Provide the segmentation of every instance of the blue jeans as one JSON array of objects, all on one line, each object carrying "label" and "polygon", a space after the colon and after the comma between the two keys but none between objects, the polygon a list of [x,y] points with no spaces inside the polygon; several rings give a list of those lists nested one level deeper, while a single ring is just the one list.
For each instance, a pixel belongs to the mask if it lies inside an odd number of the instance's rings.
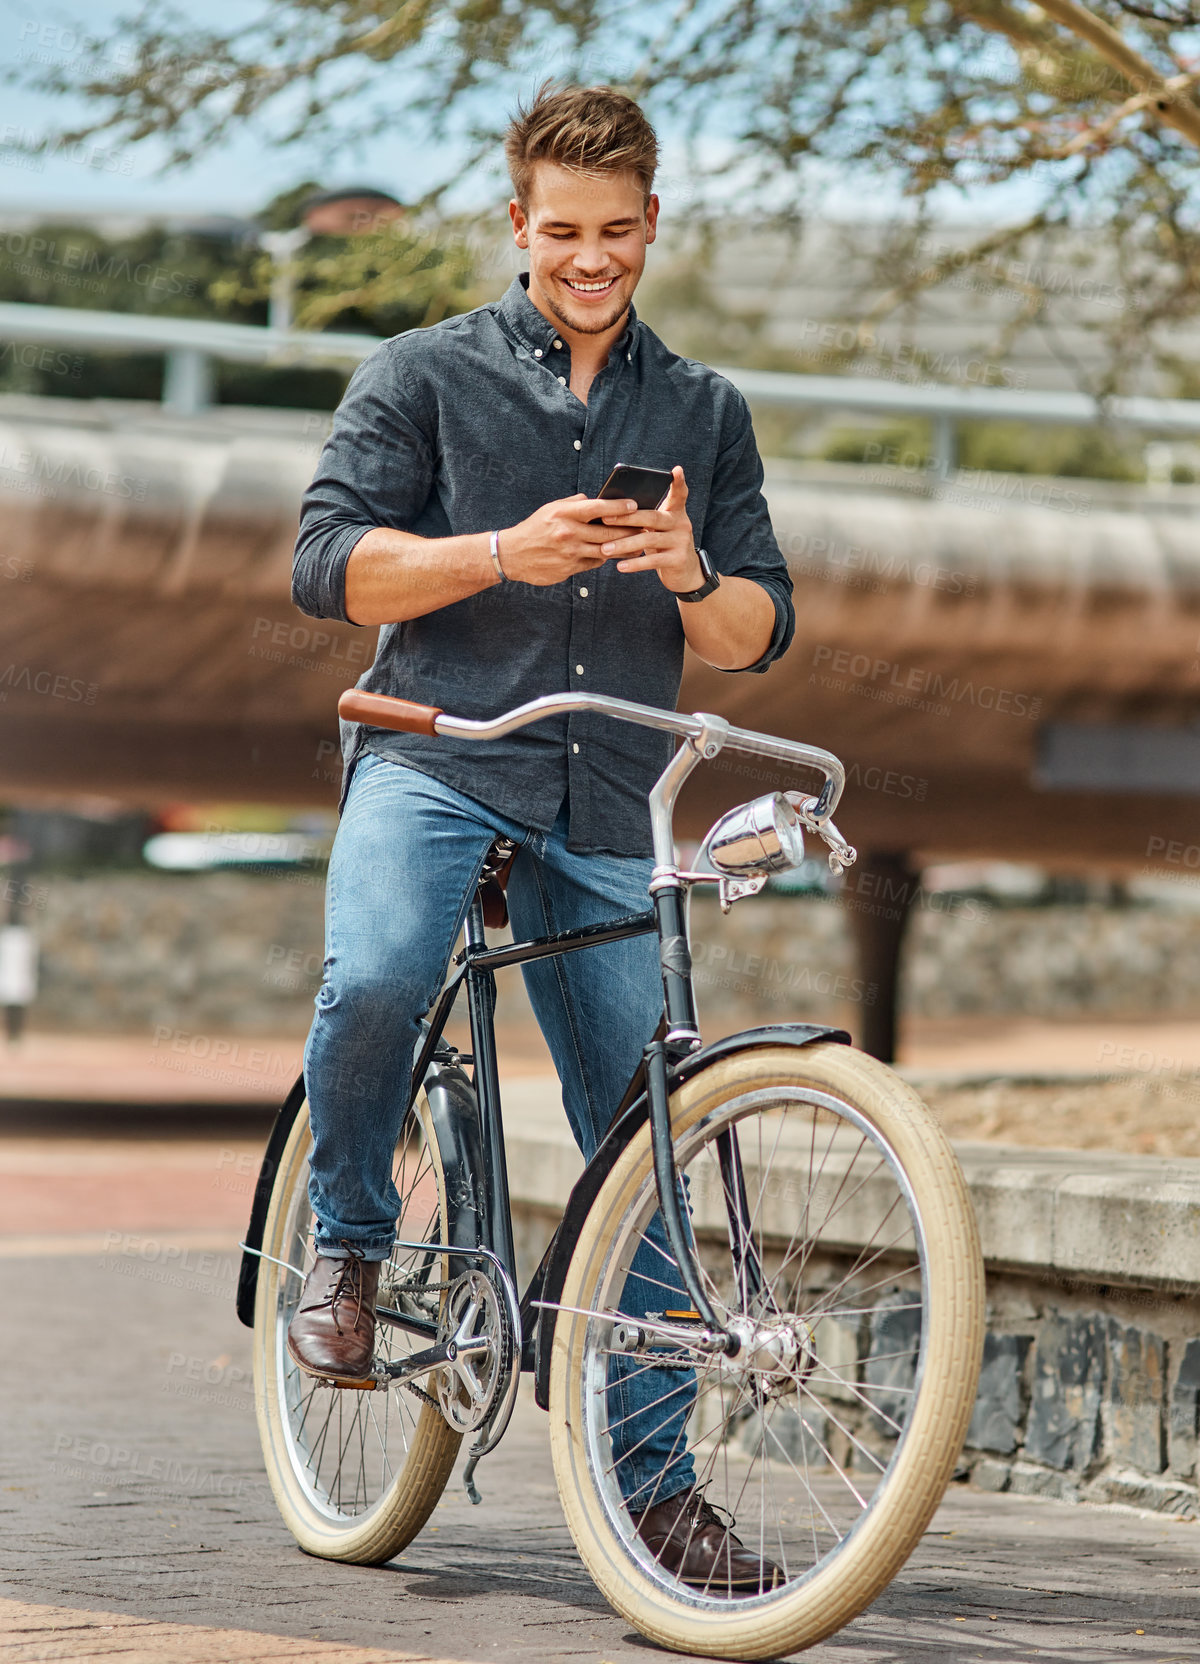
[{"label": "blue jeans", "polygon": [[[330,860],[326,900],[326,959],[304,1063],[313,1138],[309,1194],[317,1224],[315,1247],[320,1254],[344,1255],[350,1245],[372,1261],[386,1259],[393,1245],[400,1204],[391,1173],[421,1018],[434,1003],[491,843],[502,834],[519,846],[506,889],[513,930],[518,940],[598,922],[647,907],[650,859],[568,852],[565,805],[550,833],[532,831],[417,770],[365,753],[356,764]],[[663,1002],[656,939],[653,933],[522,966],[531,1003],[559,1075],[566,1115],[585,1160],[591,1158],[658,1022]],[[651,1369],[617,1358],[610,1370],[609,1415],[619,1482],[633,1509],[670,1496],[695,1482],[683,1426],[695,1396],[691,1371]],[[630,1317],[687,1303],[657,1214],[633,1262],[620,1305]]]}]

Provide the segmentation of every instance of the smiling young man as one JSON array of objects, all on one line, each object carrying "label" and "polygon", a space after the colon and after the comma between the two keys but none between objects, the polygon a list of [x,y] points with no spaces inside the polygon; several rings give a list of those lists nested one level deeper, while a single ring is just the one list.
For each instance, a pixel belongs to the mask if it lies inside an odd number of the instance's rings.
[{"label": "smiling young man", "polygon": [[[764,670],[793,634],[790,580],[770,527],[749,413],[736,389],[703,365],[674,355],[636,316],[631,302],[657,229],[656,137],[636,103],[610,88],[545,88],[512,122],[507,137],[513,237],[530,262],[499,302],[384,343],[354,374],[303,506],[292,594],[305,613],[382,627],[375,661],[358,685],[471,717],[490,717],[531,698],[572,688],[674,708],[686,644],[721,670]],[[432,1005],[490,845],[500,836],[517,845],[507,892],[518,938],[576,927],[645,908],[652,863],[647,793],[670,755],[671,738],[586,713],[545,722],[485,745],[344,725],[344,808],[328,871],[326,968],[304,1062],[312,1130],[311,1186],[318,1256],[289,1332],[289,1352],[302,1369],[343,1380],[363,1379],[371,1369],[379,1265],[390,1253],[400,1206],[390,1173],[419,1019]],[[524,966],[527,989],[562,1082],[565,1112],[586,1159],[595,1149],[662,1011],[656,939],[642,937]],[[662,1390],[644,1372],[616,1379],[615,1458],[624,1496],[644,1538],[685,1580],[759,1588],[775,1571],[741,1547],[703,1501],[683,1438],[690,1378],[679,1374],[672,1414],[651,1414]],[[660,511],[596,498],[617,461],[673,470],[671,491]],[[645,1295],[661,1305],[661,1272]]]}]

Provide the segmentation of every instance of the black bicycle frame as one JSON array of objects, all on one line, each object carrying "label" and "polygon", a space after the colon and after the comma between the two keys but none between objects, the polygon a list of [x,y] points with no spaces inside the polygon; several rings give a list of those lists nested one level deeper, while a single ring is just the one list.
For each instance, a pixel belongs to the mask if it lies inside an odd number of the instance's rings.
[{"label": "black bicycle frame", "polygon": [[[671,885],[658,890],[649,911],[500,947],[486,945],[481,897],[475,896],[466,920],[464,948],[428,1019],[428,1029],[414,1064],[409,1093],[410,1110],[435,1058],[448,1056],[440,1038],[462,984],[466,983],[479,1127],[480,1246],[494,1253],[515,1283],[516,1267],[494,1032],[495,970],[651,932],[659,934],[664,1001],[663,1019],[631,1081],[617,1113],[644,1091],[649,1109],[656,1185],[669,1243],[691,1304],[703,1323],[717,1335],[724,1332],[702,1285],[674,1158],[669,1109],[669,1073],[671,1066],[700,1047],[682,891]],[[762,1288],[762,1274],[753,1243],[735,1131],[721,1134],[719,1151],[737,1284],[749,1294]],[[521,1305],[527,1328],[537,1322],[532,1307],[541,1282],[537,1276]],[[533,1367],[530,1333],[522,1336],[525,1367]],[[735,1350],[738,1342],[727,1334],[727,1349]]]}]

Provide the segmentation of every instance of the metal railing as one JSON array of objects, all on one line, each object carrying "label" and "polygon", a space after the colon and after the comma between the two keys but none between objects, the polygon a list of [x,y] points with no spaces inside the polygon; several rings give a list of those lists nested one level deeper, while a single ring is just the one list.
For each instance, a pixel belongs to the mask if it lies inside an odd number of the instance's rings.
[{"label": "metal railing", "polygon": [[[923,416],[932,422],[934,460],[945,469],[955,464],[955,424],[965,420],[1004,420],[1038,424],[1089,425],[1103,418],[1117,425],[1164,435],[1200,435],[1200,401],[1138,397],[1113,398],[1102,406],[1082,392],[956,386],[857,376],[810,375],[717,366],[751,403],[791,409],[813,408],[868,412],[877,416]],[[363,334],[275,329],[209,320],[114,313],[18,303],[0,303],[0,337],[13,341],[36,341],[105,350],[165,354],[162,405],[178,414],[197,414],[213,401],[213,360],[253,362],[265,365],[358,364],[378,346],[381,338]]]}]

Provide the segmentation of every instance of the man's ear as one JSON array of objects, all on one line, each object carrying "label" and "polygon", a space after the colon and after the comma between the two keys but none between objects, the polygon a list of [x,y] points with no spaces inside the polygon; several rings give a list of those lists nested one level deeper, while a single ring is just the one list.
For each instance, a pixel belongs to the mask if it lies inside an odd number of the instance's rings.
[{"label": "man's ear", "polygon": [[519,247],[528,249],[528,221],[524,210],[518,200],[514,198],[509,202],[509,211],[515,243]]},{"label": "man's ear", "polygon": [[660,204],[657,194],[651,193],[648,199],[646,207],[646,234],[645,240],[648,245],[655,241],[657,222]]}]

